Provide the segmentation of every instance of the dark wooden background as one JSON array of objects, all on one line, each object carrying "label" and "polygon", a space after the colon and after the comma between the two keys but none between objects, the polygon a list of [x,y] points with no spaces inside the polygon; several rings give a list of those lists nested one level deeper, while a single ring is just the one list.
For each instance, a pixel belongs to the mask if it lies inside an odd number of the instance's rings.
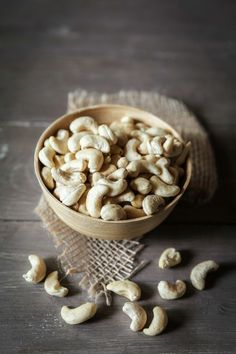
[{"label": "dark wooden background", "polygon": [[[235,248],[236,148],[236,69],[236,1],[131,0],[121,1],[108,0],[94,1],[31,0],[11,1],[0,1],[0,101],[0,188],[0,353],[128,353],[212,353],[227,354],[236,352]],[[46,295],[42,285],[31,286],[23,281],[22,274],[28,269],[27,254],[38,253],[47,258],[50,269],[55,267],[55,251],[47,234],[33,211],[41,193],[33,171],[33,150],[39,135],[50,122],[66,110],[67,93],[79,87],[91,90],[111,92],[123,89],[154,90],[182,100],[197,114],[202,123],[208,130],[216,153],[219,176],[219,188],[214,199],[207,206],[190,208],[180,205],[163,225],[149,234],[143,241],[148,246],[140,257],[154,261],[166,246],[174,246],[183,252],[184,262],[180,267],[164,272],[158,270],[153,262],[135,277],[144,289],[143,302],[151,315],[151,309],[154,304],[160,304],[167,308],[170,320],[167,331],[158,337],[151,338],[130,332],[128,319],[121,311],[123,299],[116,297],[111,309],[101,305],[95,320],[83,325],[71,327],[63,323],[59,315],[61,304],[77,305],[87,297],[69,280],[74,295],[66,299],[55,299]],[[174,302],[162,302],[156,292],[157,282],[162,279],[188,279],[191,268],[196,262],[212,258],[220,263],[221,267],[217,274],[210,276],[207,288],[204,292],[193,291],[192,287],[184,298]]]}]

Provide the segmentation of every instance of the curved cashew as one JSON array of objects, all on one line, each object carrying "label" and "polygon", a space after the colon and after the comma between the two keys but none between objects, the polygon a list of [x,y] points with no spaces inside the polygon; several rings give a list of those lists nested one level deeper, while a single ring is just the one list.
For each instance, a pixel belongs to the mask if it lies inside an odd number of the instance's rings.
[{"label": "curved cashew", "polygon": [[177,166],[178,165],[182,165],[185,161],[191,149],[191,142],[187,142],[184,147],[181,153],[178,157],[175,162]]},{"label": "curved cashew", "polygon": [[36,284],[43,280],[45,278],[46,272],[46,265],[44,259],[36,255],[30,255],[29,254],[28,259],[32,267],[27,273],[23,275],[23,277],[27,282],[31,283]]},{"label": "curved cashew", "polygon": [[56,196],[58,196],[60,200],[63,204],[67,206],[71,206],[74,204],[76,204],[86,190],[86,186],[85,185],[81,183],[76,186],[69,186],[59,185],[59,186],[55,188],[54,192]]},{"label": "curved cashew", "polygon": [[81,149],[92,148],[96,149],[104,153],[109,153],[110,151],[110,145],[107,140],[103,137],[99,135],[85,135],[81,138],[80,143]]},{"label": "curved cashew", "polygon": [[163,154],[163,144],[165,140],[165,137],[158,136],[151,139],[153,140],[147,141],[147,150],[149,154],[159,155]]},{"label": "curved cashew", "polygon": [[138,160],[130,162],[126,168],[128,172],[131,177],[137,177],[140,173],[144,172],[151,173],[155,175],[159,175],[161,172],[160,168],[155,164],[150,162],[151,161],[143,160]]},{"label": "curved cashew", "polygon": [[97,309],[97,305],[94,303],[85,303],[73,309],[68,308],[67,306],[63,306],[61,310],[61,316],[66,323],[72,325],[79,324],[84,322],[92,318],[96,313]]},{"label": "curved cashew", "polygon": [[128,122],[127,120],[126,122],[121,120],[122,121],[115,121],[110,124],[110,128],[115,132],[116,135],[116,131],[119,130],[124,133],[126,134],[130,134],[134,129],[135,126],[133,121]]},{"label": "curved cashew", "polygon": [[135,332],[142,330],[145,325],[147,320],[147,316],[146,312],[141,306],[136,303],[128,302],[126,302],[123,306],[122,311],[130,317],[132,321],[130,325],[130,329]]},{"label": "curved cashew", "polygon": [[159,177],[155,176],[150,177],[150,181],[152,185],[152,189],[153,193],[162,197],[173,197],[179,194],[180,190],[179,186],[175,185],[170,185],[162,181]]},{"label": "curved cashew", "polygon": [[103,124],[98,127],[98,134],[103,137],[105,138],[113,144],[116,144],[118,139],[117,137],[110,128],[110,127],[105,124]]},{"label": "curved cashew", "polygon": [[105,198],[104,203],[107,204],[118,204],[122,203],[127,202],[131,203],[134,199],[135,198],[135,194],[131,191],[128,190],[120,194],[115,197],[109,197]]},{"label": "curved cashew", "polygon": [[148,134],[151,136],[155,136],[153,137],[160,136],[164,136],[169,133],[168,132],[168,131],[160,127],[151,127],[147,129],[146,132]]},{"label": "curved cashew", "polygon": [[106,204],[108,205],[104,205],[101,210],[101,217],[103,220],[110,221],[115,221],[122,220],[126,219],[126,213],[125,211],[120,205],[116,204]]},{"label": "curved cashew", "polygon": [[115,171],[108,175],[108,179],[113,180],[125,179],[127,177],[128,173],[128,171],[124,168],[118,168],[120,169],[116,169]]},{"label": "curved cashew", "polygon": [[51,169],[48,167],[43,167],[41,171],[41,173],[43,181],[45,184],[49,189],[53,189],[54,187],[54,183],[53,178],[51,173]]},{"label": "curved cashew", "polygon": [[53,160],[54,156],[55,156],[55,152],[50,146],[46,146],[39,151],[39,156],[38,154],[39,159],[44,166],[51,168],[55,166],[55,164]]},{"label": "curved cashew", "polygon": [[76,160],[72,160],[65,163],[64,165],[60,166],[60,169],[66,172],[72,173],[75,172],[80,172],[85,170],[87,166],[87,164],[85,160],[78,160],[74,159]]},{"label": "curved cashew", "polygon": [[95,172],[93,173],[88,175],[88,180],[91,186],[94,186],[97,182],[99,179],[103,178],[103,174],[100,172]]},{"label": "curved cashew", "polygon": [[65,164],[64,156],[60,155],[55,155],[53,159],[55,164],[55,167],[58,168],[62,166],[64,164]]},{"label": "curved cashew", "polygon": [[70,129],[73,133],[77,133],[81,131],[91,131],[95,134],[97,134],[98,126],[97,122],[91,117],[87,116],[83,116],[76,119],[70,124]]},{"label": "curved cashew", "polygon": [[82,164],[87,161],[89,170],[91,173],[96,172],[100,170],[103,164],[104,159],[103,154],[102,152],[93,148],[89,148],[77,152],[76,155],[76,159]]},{"label": "curved cashew", "polygon": [[121,157],[117,162],[117,167],[120,168],[126,168],[129,163],[128,159],[125,157]]},{"label": "curved cashew", "polygon": [[67,145],[68,143],[68,148],[70,152],[75,153],[80,150],[81,146],[80,145],[80,141],[82,137],[86,135],[93,134],[91,131],[81,131],[83,132],[75,133],[68,139]]},{"label": "curved cashew", "polygon": [[140,145],[140,141],[138,139],[134,138],[129,140],[128,141],[125,147],[125,157],[126,157],[128,161],[140,160],[142,159],[141,155],[137,152],[137,147]]},{"label": "curved cashew", "polygon": [[145,195],[139,194],[135,195],[135,198],[131,201],[131,205],[134,207],[139,209],[142,208],[142,203],[145,197]]},{"label": "curved cashew", "polygon": [[144,211],[146,215],[150,215],[154,214],[159,211],[160,208],[165,205],[165,202],[163,198],[157,195],[147,195],[144,199],[142,203],[142,206]]},{"label": "curved cashew", "polygon": [[87,178],[85,174],[84,173],[75,171],[76,172],[67,172],[60,169],[52,168],[51,171],[52,176],[55,181],[61,184],[65,185],[76,186],[81,183],[85,183],[85,182]]},{"label": "curved cashew", "polygon": [[185,294],[186,290],[186,285],[183,281],[179,280],[178,280],[174,283],[176,284],[173,284],[167,281],[160,281],[157,288],[161,298],[168,300],[172,300],[177,299],[181,297]]},{"label": "curved cashew", "polygon": [[100,178],[96,183],[96,185],[105,185],[109,187],[109,191],[107,194],[107,196],[114,197],[122,193],[126,190],[127,186],[127,182],[125,179],[121,179],[116,181],[112,181],[104,177],[102,178]]},{"label": "curved cashew", "polygon": [[69,162],[70,161],[75,160],[75,154],[71,152],[69,152],[65,154],[64,159],[65,163]]},{"label": "curved cashew", "polygon": [[116,166],[113,164],[108,163],[106,164],[104,163],[102,167],[99,171],[102,175],[106,177],[112,173],[117,170]]},{"label": "curved cashew", "polygon": [[145,213],[143,210],[144,209],[139,209],[134,207],[130,205],[125,205],[124,208],[125,211],[128,219],[139,218],[147,215]]},{"label": "curved cashew", "polygon": [[123,123],[135,124],[133,123],[135,122],[134,119],[129,116],[125,115],[127,116],[124,116],[119,120]]},{"label": "curved cashew", "polygon": [[57,153],[61,154],[65,154],[68,150],[67,143],[69,136],[69,131],[68,131],[64,129],[59,129],[61,130],[58,130],[56,138],[55,136],[53,136],[49,137],[49,141],[50,145],[54,151],[55,150]]},{"label": "curved cashew", "polygon": [[97,218],[101,217],[100,216],[102,205],[102,200],[104,196],[108,194],[109,190],[109,188],[107,185],[101,184],[96,184],[96,185],[92,187],[89,191],[87,195],[86,203],[86,207],[88,212],[90,216]]},{"label": "curved cashew", "polygon": [[159,267],[163,269],[173,267],[181,263],[181,256],[180,252],[176,251],[176,249],[174,248],[167,248],[167,249],[163,251],[159,259]]},{"label": "curved cashew", "polygon": [[145,195],[149,193],[150,192],[152,188],[152,184],[151,183],[148,179],[142,177],[138,177],[134,179],[130,182],[130,183],[131,188],[137,191],[141,194]]},{"label": "curved cashew", "polygon": [[153,308],[153,319],[149,327],[144,329],[143,332],[145,335],[154,336],[158,335],[163,332],[166,327],[168,323],[168,319],[167,314],[165,310],[158,306],[157,306]]},{"label": "curved cashew", "polygon": [[81,213],[85,215],[88,215],[89,217],[89,213],[87,209],[86,204],[87,195],[90,189],[90,188],[86,190],[80,199],[77,203],[77,205],[76,203],[77,207],[76,210]]},{"label": "curved cashew", "polygon": [[140,299],[141,295],[141,290],[139,286],[136,283],[129,280],[117,280],[119,281],[114,281],[110,283],[106,286],[107,290],[109,290],[119,295],[123,296],[127,298],[131,301],[136,301]]},{"label": "curved cashew", "polygon": [[168,184],[173,184],[174,182],[174,177],[170,172],[168,168],[170,164],[170,161],[164,157],[162,157],[157,161],[156,165],[160,168],[161,172],[159,175],[162,181]]},{"label": "curved cashew", "polygon": [[173,157],[178,156],[181,154],[183,148],[183,144],[176,138],[173,135],[169,134],[165,136],[166,140],[163,145],[164,150],[165,154],[165,156],[169,157]]},{"label": "curved cashew", "polygon": [[195,288],[199,290],[203,290],[205,287],[205,279],[209,271],[216,271],[219,267],[219,266],[216,262],[212,260],[207,260],[209,261],[205,261],[198,264],[192,269],[190,277],[192,284]]},{"label": "curved cashew", "polygon": [[63,297],[67,295],[68,293],[68,289],[60,285],[60,283],[58,279],[58,271],[53,271],[55,272],[51,272],[46,278],[44,284],[44,288],[46,292],[50,295],[59,297]]}]

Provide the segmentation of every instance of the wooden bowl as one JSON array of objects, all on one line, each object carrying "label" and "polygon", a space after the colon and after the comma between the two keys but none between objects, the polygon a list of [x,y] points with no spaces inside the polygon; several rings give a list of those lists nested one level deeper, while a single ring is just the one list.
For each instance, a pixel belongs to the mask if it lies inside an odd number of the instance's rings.
[{"label": "wooden bowl", "polygon": [[83,108],[73,113],[67,114],[54,121],[43,133],[40,137],[36,146],[34,158],[34,165],[36,175],[45,197],[50,206],[61,220],[70,227],[84,235],[96,238],[111,240],[129,239],[141,236],[158,226],[171,212],[178,202],[184,193],[190,181],[192,165],[190,157],[186,162],[186,172],[182,187],[181,192],[157,214],[133,219],[118,221],[105,221],[101,219],[97,219],[77,212],[64,205],[48,190],[43,181],[40,173],[42,166],[38,158],[39,151],[43,146],[45,140],[50,136],[56,134],[57,130],[64,128],[68,129],[71,122],[76,118],[82,116],[91,116],[100,124],[104,123],[109,124],[114,120],[118,120],[125,115],[133,117],[137,120],[145,123],[150,126],[159,126],[169,130],[175,136],[180,140],[183,141],[179,134],[169,125],[157,117],[152,114],[139,109],[127,106],[106,104],[107,105],[99,105]]}]

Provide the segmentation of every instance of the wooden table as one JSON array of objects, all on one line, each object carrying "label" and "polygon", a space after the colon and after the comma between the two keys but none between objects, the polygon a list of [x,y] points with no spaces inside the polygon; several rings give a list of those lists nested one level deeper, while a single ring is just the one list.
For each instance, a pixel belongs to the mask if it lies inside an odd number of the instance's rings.
[{"label": "wooden table", "polygon": [[[236,53],[236,3],[232,1],[162,1],[150,0],[102,1],[23,0],[19,1],[1,1],[0,22],[1,26],[0,87],[1,106],[0,139],[0,157],[1,161],[0,188],[0,353],[7,353],[136,353],[215,353],[224,354],[235,353],[236,348],[235,251],[236,242],[235,231],[236,125],[235,121],[236,103],[235,97],[236,87],[235,57]],[[30,286],[21,276],[28,268],[27,255],[33,253],[44,255],[52,270],[55,265],[56,250],[33,210],[40,196],[40,190],[33,172],[33,150],[39,135],[50,122],[66,110],[67,93],[78,87],[90,90],[113,92],[123,88],[127,89],[154,90],[184,100],[195,112],[208,131],[216,152],[219,177],[219,189],[211,203],[203,207],[186,207],[180,205],[163,225],[142,240],[147,246],[140,257],[153,262],[135,277],[144,290],[143,302],[150,313],[153,305],[158,303],[167,308],[169,316],[169,327],[163,335],[152,338],[130,332],[128,319],[121,311],[123,299],[115,297],[111,308],[101,307],[95,320],[83,325],[71,327],[65,324],[59,316],[61,304],[68,303],[75,306],[86,298],[86,294],[69,281],[74,290],[70,299],[56,299],[45,295],[42,285]],[[199,261],[212,258],[219,262],[221,266],[217,274],[210,276],[207,289],[201,293],[190,288],[185,298],[172,302],[160,301],[156,289],[157,282],[162,279],[188,279],[191,267]],[[155,262],[163,248],[173,246],[182,251],[184,262],[180,267],[164,273],[157,269]]]}]

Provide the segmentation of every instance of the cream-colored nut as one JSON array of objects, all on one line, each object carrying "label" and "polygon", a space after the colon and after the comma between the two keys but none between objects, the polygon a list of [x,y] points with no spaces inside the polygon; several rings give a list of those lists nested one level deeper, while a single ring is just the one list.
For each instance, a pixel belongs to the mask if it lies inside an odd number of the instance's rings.
[{"label": "cream-colored nut", "polygon": [[142,203],[142,206],[144,211],[146,215],[151,215],[157,213],[160,209],[162,207],[165,205],[165,202],[163,198],[157,195],[147,195],[144,199]]},{"label": "cream-colored nut", "polygon": [[44,147],[52,147],[50,145],[49,138],[47,138],[44,142]]},{"label": "cream-colored nut", "polygon": [[55,152],[51,147],[47,146],[48,147],[44,147],[39,151],[39,155],[38,156],[41,163],[45,166],[51,168],[55,166],[55,164],[53,160],[54,156],[55,156]]},{"label": "cream-colored nut", "polygon": [[106,177],[110,175],[112,173],[117,170],[117,167],[113,164],[111,163],[105,164],[105,162],[99,172],[104,176]]},{"label": "cream-colored nut", "polygon": [[60,297],[65,297],[68,293],[68,289],[65,287],[61,286],[61,285],[58,279],[58,271],[52,271],[46,278],[44,284],[44,288],[46,292],[50,295]]},{"label": "cream-colored nut", "polygon": [[90,183],[91,186],[94,186],[97,182],[99,179],[103,178],[103,174],[100,172],[96,172],[92,174],[89,174],[88,179]]},{"label": "cream-colored nut", "polygon": [[207,260],[209,261],[205,261],[198,264],[192,269],[190,277],[192,284],[195,288],[199,290],[203,290],[205,287],[205,279],[208,273],[212,271],[216,271],[219,267],[219,266],[216,262],[212,260]]},{"label": "cream-colored nut", "polygon": [[164,136],[169,133],[168,132],[168,131],[160,127],[151,127],[147,129],[146,132],[148,134],[151,136],[155,136],[153,137],[160,136]]},{"label": "cream-colored nut", "polygon": [[134,207],[130,205],[126,205],[123,207],[126,213],[128,219],[139,218],[145,216],[146,216],[146,215],[143,210],[143,209],[138,208],[140,209]]},{"label": "cream-colored nut", "polygon": [[121,157],[117,162],[117,167],[120,168],[126,168],[129,163],[129,162],[126,157]]},{"label": "cream-colored nut", "polygon": [[101,210],[101,217],[103,220],[110,221],[115,221],[122,220],[126,219],[126,213],[125,211],[120,205],[116,204],[106,204],[108,205],[104,205]]},{"label": "cream-colored nut", "polygon": [[146,160],[138,160],[130,162],[126,168],[128,172],[131,177],[138,177],[140,173],[151,173],[155,175],[159,175],[161,172],[160,168],[157,165]]},{"label": "cream-colored nut", "polygon": [[87,178],[85,174],[84,173],[75,171],[76,172],[70,172],[64,171],[61,169],[52,168],[51,171],[52,176],[55,181],[61,184],[65,185],[76,186],[81,183],[85,183],[85,182]]},{"label": "cream-colored nut", "polygon": [[70,161],[75,160],[75,154],[71,152],[70,152],[66,154],[65,153],[64,159],[65,163],[69,162]]},{"label": "cream-colored nut", "polygon": [[172,157],[179,156],[181,153],[183,149],[183,143],[181,142],[176,138],[172,135],[169,134],[165,136],[166,139],[163,145],[164,152],[166,157]]},{"label": "cream-colored nut", "polygon": [[116,169],[115,171],[108,175],[108,179],[113,180],[125,179],[127,177],[128,173],[128,171],[124,168],[118,168],[120,169]]},{"label": "cream-colored nut", "polygon": [[168,319],[167,314],[165,310],[158,306],[157,306],[153,308],[153,319],[149,327],[144,329],[143,332],[146,335],[150,336],[154,336],[158,335],[162,333],[166,327],[168,323]]},{"label": "cream-colored nut", "polygon": [[90,215],[87,209],[86,204],[87,195],[90,189],[91,188],[87,188],[86,190],[80,199],[77,203],[77,205],[76,203],[77,207],[76,210],[81,213],[85,215]]},{"label": "cream-colored nut", "polygon": [[48,189],[53,189],[54,187],[54,183],[53,178],[51,173],[51,169],[48,167],[43,167],[41,171],[41,175],[44,183],[45,183],[46,187],[50,188]]},{"label": "cream-colored nut", "polygon": [[133,122],[115,121],[110,124],[110,128],[115,132],[115,135],[118,130],[126,134],[129,134],[134,130],[135,126]]},{"label": "cream-colored nut", "polygon": [[89,171],[92,173],[100,170],[102,166],[104,161],[104,157],[102,152],[96,149],[92,148],[88,148],[77,152],[76,155],[76,159],[81,162],[82,165],[85,161],[88,165]]},{"label": "cream-colored nut", "polygon": [[147,141],[147,150],[149,154],[159,155],[163,154],[163,144],[165,140],[165,137],[158,136],[151,139],[153,140]]},{"label": "cream-colored nut", "polygon": [[120,119],[121,123],[125,123],[134,124],[135,123],[134,119],[129,116],[125,115],[127,116],[124,116]]},{"label": "cream-colored nut", "polygon": [[162,157],[157,161],[156,165],[161,171],[161,173],[159,175],[160,179],[164,182],[171,185],[172,184],[174,183],[174,177],[170,172],[168,168],[170,164],[170,161],[164,157]]},{"label": "cream-colored nut", "polygon": [[141,155],[137,152],[137,147],[140,145],[140,141],[138,139],[134,138],[129,140],[128,139],[127,145],[126,143],[124,154],[125,152],[125,156],[129,162],[130,161],[138,160],[142,159]]},{"label": "cream-colored nut", "polygon": [[138,147],[137,149],[140,154],[145,155],[149,154],[150,148],[148,149],[149,144],[150,144],[151,139],[147,134],[147,138],[144,140],[142,142]]},{"label": "cream-colored nut", "polygon": [[68,150],[67,142],[69,137],[69,131],[64,129],[59,129],[61,130],[58,130],[56,138],[55,136],[53,136],[49,137],[49,141],[51,148],[60,154],[65,154]]},{"label": "cream-colored nut", "polygon": [[91,131],[95,134],[97,134],[98,129],[98,125],[96,121],[91,117],[87,116],[83,116],[76,119],[70,124],[70,129],[72,132],[73,133],[77,133],[81,131]]},{"label": "cream-colored nut", "polygon": [[69,138],[67,143],[69,151],[73,153],[75,153],[81,149],[80,142],[83,136],[91,134],[94,134],[90,131],[81,131],[83,132],[75,133]]},{"label": "cream-colored nut", "polygon": [[53,159],[55,164],[55,167],[58,168],[62,166],[64,164],[65,164],[64,156],[60,155],[55,155]]},{"label": "cream-colored nut", "polygon": [[66,323],[72,325],[79,324],[89,320],[90,319],[96,314],[97,309],[97,305],[94,303],[85,303],[73,309],[68,308],[67,306],[63,306],[61,310],[61,316]]},{"label": "cream-colored nut", "polygon": [[130,187],[134,190],[141,194],[146,195],[151,191],[152,187],[152,186],[151,182],[147,179],[142,177],[136,177],[138,178],[134,178],[130,183]]},{"label": "cream-colored nut", "polygon": [[46,274],[46,266],[45,262],[43,258],[36,255],[30,255],[29,254],[28,259],[32,267],[31,268],[27,273],[23,275],[23,277],[27,282],[31,283],[36,284],[43,280],[45,278]]},{"label": "cream-colored nut", "polygon": [[159,159],[161,157],[158,155],[146,154],[148,155],[144,155],[143,158],[144,159],[149,161],[150,162],[155,164]]},{"label": "cream-colored nut", "polygon": [[179,186],[175,185],[170,185],[164,182],[157,176],[152,176],[150,179],[150,181],[152,185],[152,189],[153,193],[162,197],[173,197],[179,194],[180,190]]},{"label": "cream-colored nut", "polygon": [[139,209],[142,208],[142,203],[145,197],[145,195],[139,194],[135,195],[135,198],[131,201],[131,205],[134,207]]},{"label": "cream-colored nut", "polygon": [[176,251],[176,249],[174,248],[166,248],[162,253],[159,259],[159,267],[163,269],[173,267],[181,263],[181,256],[180,252]]},{"label": "cream-colored nut", "polygon": [[105,124],[103,124],[98,127],[98,134],[103,137],[105,138],[113,144],[116,144],[118,139],[117,137],[111,129],[110,127]]},{"label": "cream-colored nut", "polygon": [[130,329],[135,332],[142,330],[146,323],[147,319],[147,315],[145,310],[139,304],[131,302],[126,302],[123,306],[122,310],[123,310],[124,313],[128,315],[131,320]]},{"label": "cream-colored nut", "polygon": [[140,299],[141,295],[141,290],[139,286],[136,283],[129,280],[117,280],[119,281],[114,281],[110,283],[106,286],[107,290],[109,290],[117,294],[125,297],[131,301],[137,301]]},{"label": "cream-colored nut", "polygon": [[121,179],[116,181],[112,181],[108,179],[105,177],[103,177],[96,182],[96,185],[100,184],[101,185],[105,185],[109,187],[109,191],[107,194],[107,196],[114,197],[122,193],[126,190],[127,186],[127,182],[125,179]]},{"label": "cream-colored nut", "polygon": [[191,149],[191,142],[187,142],[184,147],[181,153],[177,158],[175,162],[176,165],[182,165],[185,161]]},{"label": "cream-colored nut", "polygon": [[90,216],[97,218],[99,218],[101,213],[102,203],[103,197],[108,194],[109,190],[110,190],[108,186],[103,184],[96,184],[96,185],[92,187],[89,191],[87,195],[86,203],[86,207],[88,212]]},{"label": "cream-colored nut", "polygon": [[135,196],[135,195],[132,191],[128,190],[126,190],[126,191],[120,194],[115,197],[109,197],[105,198],[104,203],[107,204],[118,204],[127,202],[130,203],[134,200]]},{"label": "cream-colored nut", "polygon": [[55,188],[54,193],[55,195],[59,197],[60,200],[64,205],[69,206],[76,204],[86,190],[86,186],[82,183],[76,186],[71,186],[61,185]]},{"label": "cream-colored nut", "polygon": [[110,151],[110,145],[108,141],[103,137],[99,135],[85,135],[81,138],[80,143],[81,149],[83,150],[87,148],[93,148],[98,150],[104,153],[109,153]]},{"label": "cream-colored nut", "polygon": [[186,284],[181,280],[177,280],[174,284],[167,281],[160,281],[157,288],[161,298],[168,300],[172,300],[180,298],[185,294],[186,290]]},{"label": "cream-colored nut", "polygon": [[74,159],[76,160],[72,160],[65,163],[64,165],[60,166],[60,169],[66,172],[71,172],[69,173],[76,172],[80,172],[85,170],[87,166],[87,164],[85,160],[78,160]]},{"label": "cream-colored nut", "polygon": [[148,140],[149,139],[151,139],[151,137],[145,132],[138,130],[134,129],[136,130],[133,130],[130,134],[133,138],[137,138],[140,142],[144,142]]}]

